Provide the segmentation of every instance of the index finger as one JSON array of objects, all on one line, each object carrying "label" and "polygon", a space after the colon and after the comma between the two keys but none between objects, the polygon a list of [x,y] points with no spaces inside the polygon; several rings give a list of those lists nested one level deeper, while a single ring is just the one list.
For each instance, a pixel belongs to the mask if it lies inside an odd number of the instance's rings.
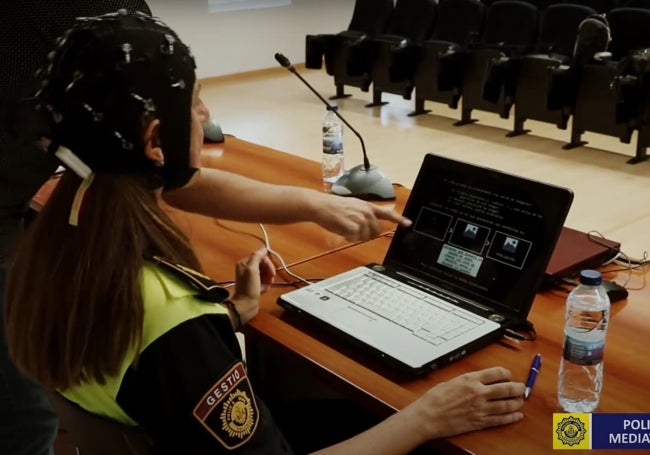
[{"label": "index finger", "polygon": [[373,210],[376,217],[383,220],[392,221],[397,223],[405,227],[411,226],[412,221],[398,213],[394,210],[392,208],[383,206],[373,205]]}]

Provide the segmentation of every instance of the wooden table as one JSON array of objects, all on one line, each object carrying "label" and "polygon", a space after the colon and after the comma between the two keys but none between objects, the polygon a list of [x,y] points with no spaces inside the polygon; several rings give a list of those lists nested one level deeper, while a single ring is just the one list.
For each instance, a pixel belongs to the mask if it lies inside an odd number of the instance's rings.
[{"label": "wooden table", "polygon": [[[457,362],[419,378],[400,377],[372,363],[324,333],[288,314],[275,301],[287,288],[274,288],[264,296],[260,314],[250,324],[246,335],[260,342],[275,343],[337,383],[339,387],[361,401],[394,410],[401,409],[435,384],[449,380],[462,373],[498,365],[509,368],[515,380],[525,382],[533,355],[542,353],[543,365],[532,394],[524,406],[525,420],[513,425],[481,431],[435,442],[434,446],[444,449],[444,453],[509,454],[549,454],[552,449],[552,413],[561,411],[557,402],[557,374],[562,349],[565,294],[557,292],[538,294],[528,319],[535,324],[538,336],[535,342],[496,343],[482,349]],[[606,347],[604,387],[598,412],[650,413],[650,363],[647,359],[646,349],[650,344],[650,290],[631,291],[628,301],[613,303]],[[381,261],[391,239],[384,237],[292,267],[292,272],[307,276],[328,276],[365,263]],[[634,273],[633,282],[642,283],[641,273]]]},{"label": "wooden table", "polygon": [[[533,355],[542,353],[543,366],[533,392],[524,407],[525,419],[519,423],[458,436],[432,443],[446,453],[507,454],[549,454],[552,450],[552,413],[561,411],[557,402],[557,375],[562,346],[565,293],[549,292],[537,295],[529,317],[539,335],[534,342],[495,343],[457,362],[419,378],[400,377],[365,358],[326,334],[288,314],[275,303],[287,287],[275,287],[263,296],[260,313],[248,326],[246,334],[250,341],[267,344],[301,361],[305,366],[359,401],[388,412],[403,408],[430,387],[466,372],[497,365],[510,369],[515,379],[525,381]],[[650,289],[632,290],[627,301],[614,303],[606,346],[604,388],[598,412],[650,413],[650,363],[647,358],[647,349],[650,345]],[[292,266],[290,270],[305,277],[324,277],[370,262],[382,262],[391,237],[383,236],[368,242],[351,245],[311,224],[302,223],[292,226],[269,226],[270,241]],[[318,163],[239,141],[236,146],[216,147],[205,152],[206,164],[272,182],[293,184],[317,188],[320,170]],[[223,265],[249,252],[260,244],[249,236],[228,231],[214,223],[214,237],[193,235],[202,258],[211,255],[220,259],[209,262],[207,273],[224,280],[231,271]],[[645,286],[644,272],[633,272],[630,287]],[[623,283],[627,276],[626,272],[605,274],[607,278]],[[408,192],[398,188],[397,210],[402,207]],[[242,231],[252,228],[241,223],[226,223]],[[279,272],[278,280],[291,279]]]}]

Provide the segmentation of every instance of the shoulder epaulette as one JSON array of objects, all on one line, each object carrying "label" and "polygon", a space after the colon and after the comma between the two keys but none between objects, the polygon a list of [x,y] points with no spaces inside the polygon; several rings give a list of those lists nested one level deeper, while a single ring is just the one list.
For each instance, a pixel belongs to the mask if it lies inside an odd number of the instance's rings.
[{"label": "shoulder epaulette", "polygon": [[153,258],[156,264],[171,272],[177,277],[198,291],[201,299],[211,302],[217,303],[221,303],[229,297],[230,292],[209,277],[194,270],[181,265],[170,262],[155,255]]}]

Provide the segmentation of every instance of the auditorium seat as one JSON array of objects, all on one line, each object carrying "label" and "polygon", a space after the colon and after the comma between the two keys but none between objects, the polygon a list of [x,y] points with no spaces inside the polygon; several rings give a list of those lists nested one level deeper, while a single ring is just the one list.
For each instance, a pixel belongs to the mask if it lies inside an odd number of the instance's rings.
[{"label": "auditorium seat", "polygon": [[425,40],[418,48],[416,59],[413,81],[415,90],[415,110],[408,115],[417,115],[430,112],[424,109],[425,101],[432,101],[446,104],[453,109],[457,108],[462,89],[462,69],[463,59],[469,46],[473,45],[480,37],[485,19],[486,5],[479,0],[443,0],[438,4],[436,26],[430,39]]},{"label": "auditorium seat", "polygon": [[[491,4],[487,11],[484,30],[478,45],[468,51],[464,60],[464,69],[462,89],[462,110],[461,119],[455,125],[461,125],[475,121],[471,117],[471,113],[474,109],[497,113],[503,118],[508,118],[513,101],[511,93],[514,89],[514,76],[507,67],[497,72],[498,78],[493,71],[493,62],[505,57],[511,61],[531,51],[534,46],[538,29],[538,10],[532,4],[517,0],[500,0]],[[495,101],[484,96],[485,85],[492,80],[504,82],[491,85],[500,87],[495,96]]]},{"label": "auditorium seat", "polygon": [[[639,75],[629,73],[630,66],[621,67],[621,62],[629,56],[630,52],[640,49],[650,47],[650,10],[634,8],[617,8],[606,14],[610,27],[612,40],[609,47],[611,57],[603,61],[593,61],[587,64],[578,72],[576,97],[570,143],[563,147],[568,149],[584,145],[582,134],[587,131],[617,137],[622,143],[630,143],[632,134],[639,126],[639,119],[644,106],[640,105],[639,100],[644,89],[639,84]],[[640,140],[637,144],[637,156],[629,162],[637,162],[645,159],[645,148],[647,144]]]},{"label": "auditorium seat", "polygon": [[550,88],[550,80],[551,70],[557,68],[561,65],[570,64],[574,49],[579,24],[586,18],[596,13],[594,9],[581,5],[564,3],[552,5],[547,8],[542,15],[539,35],[534,53],[525,55],[517,61],[514,101],[514,124],[513,131],[507,136],[514,136],[528,132],[524,127],[525,120],[530,119],[554,124],[561,129],[566,129],[572,110],[568,102],[550,109],[547,104],[547,99]]},{"label": "auditorium seat", "polygon": [[648,160],[647,149],[650,145],[650,53],[650,49],[646,49],[639,52],[635,57],[638,57],[637,67],[635,70],[638,79],[637,82],[639,89],[636,95],[639,105],[637,121],[638,134],[635,157],[631,158],[628,163],[633,164]]},{"label": "auditorium seat", "polygon": [[366,106],[371,107],[386,104],[382,100],[382,93],[386,92],[400,95],[405,99],[410,99],[413,88],[413,81],[417,48],[423,40],[432,34],[436,19],[437,0],[397,0],[388,30],[372,39],[371,70],[371,75],[373,91],[373,101]]},{"label": "auditorium seat", "polygon": [[[650,10],[642,8],[619,8],[609,12],[610,23],[616,29],[616,33],[613,37],[611,50],[613,55],[618,57],[618,75],[613,84],[618,96],[618,102],[616,108],[616,115],[617,121],[629,122],[638,132],[635,156],[628,161],[631,165],[648,159],[646,150],[650,145],[650,71]],[[630,43],[627,47],[618,45],[621,41]],[[619,40],[614,42],[615,37]]]},{"label": "auditorium seat", "polygon": [[379,106],[386,103],[382,101],[381,96],[383,92],[392,93],[400,95],[405,99],[411,99],[411,94],[413,90],[413,75],[415,71],[416,52],[419,45],[432,34],[436,19],[437,0],[397,0],[391,21],[386,33],[372,39],[373,51],[371,70],[373,100],[367,107]]},{"label": "auditorium seat", "polygon": [[306,35],[306,67],[312,69],[320,69],[324,58],[327,74],[333,76],[337,94],[333,98],[341,98],[347,96],[343,90],[346,85],[360,88],[364,91],[368,91],[371,82],[369,53],[367,45],[370,39],[385,31],[391,19],[394,7],[393,0],[356,0],[351,20],[347,30],[334,34]]}]

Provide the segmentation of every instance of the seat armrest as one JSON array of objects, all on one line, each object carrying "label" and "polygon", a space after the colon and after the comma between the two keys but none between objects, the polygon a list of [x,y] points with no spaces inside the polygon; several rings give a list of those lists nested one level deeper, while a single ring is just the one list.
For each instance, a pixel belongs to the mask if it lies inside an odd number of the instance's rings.
[{"label": "seat armrest", "polygon": [[598,52],[594,54],[593,59],[597,62],[607,62],[611,61],[612,57],[612,53],[607,51],[602,51],[604,52]]},{"label": "seat armrest", "polygon": [[337,37],[341,40],[345,41],[348,46],[358,45],[368,40],[371,37],[367,34],[362,32],[349,30],[348,31],[344,31],[337,34]]}]

